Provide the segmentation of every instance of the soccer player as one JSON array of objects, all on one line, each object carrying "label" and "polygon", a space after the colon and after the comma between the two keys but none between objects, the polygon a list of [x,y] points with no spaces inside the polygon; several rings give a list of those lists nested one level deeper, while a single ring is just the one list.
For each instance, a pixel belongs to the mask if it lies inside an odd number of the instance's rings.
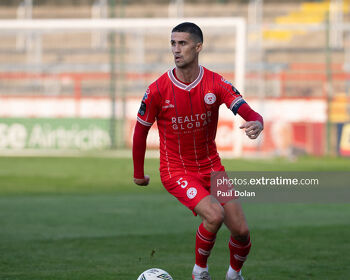
[{"label": "soccer player", "polygon": [[243,211],[237,199],[233,199],[226,203],[221,203],[210,194],[210,174],[215,171],[225,171],[216,149],[215,138],[217,127],[219,106],[224,102],[234,115],[239,114],[246,122],[241,127],[250,139],[256,139],[263,129],[263,120],[261,116],[250,108],[236,88],[221,76],[199,65],[199,54],[202,50],[203,36],[201,29],[193,23],[185,22],[173,28],[170,41],[176,67],[166,72],[150,85],[145,94],[141,103],[134,132],[133,143],[134,183],[141,186],[149,185],[150,177],[144,174],[144,161],[148,131],[154,122],[157,121],[160,141],[160,175],[162,183],[168,192],[174,196],[184,205],[201,217],[202,221],[196,233],[195,252],[195,263],[192,274],[192,279],[211,279],[208,271],[207,260],[214,245],[217,232],[224,222],[231,234],[228,244],[230,255],[230,263],[226,276],[226,280],[243,279],[241,272],[242,266],[251,248],[250,235]]}]

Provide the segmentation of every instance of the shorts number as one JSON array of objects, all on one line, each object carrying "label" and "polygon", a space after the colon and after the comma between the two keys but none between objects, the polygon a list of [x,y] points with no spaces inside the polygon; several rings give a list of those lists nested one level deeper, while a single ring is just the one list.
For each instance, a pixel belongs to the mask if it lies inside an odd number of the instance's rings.
[{"label": "shorts number", "polygon": [[178,186],[179,184],[182,188],[186,188],[188,184],[187,180],[183,180],[182,176],[181,179],[180,177],[178,181],[177,179]]}]

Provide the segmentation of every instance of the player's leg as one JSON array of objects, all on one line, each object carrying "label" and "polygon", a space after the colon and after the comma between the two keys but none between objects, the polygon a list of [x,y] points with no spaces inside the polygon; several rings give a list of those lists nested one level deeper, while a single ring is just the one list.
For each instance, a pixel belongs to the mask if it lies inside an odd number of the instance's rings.
[{"label": "player's leg", "polygon": [[167,191],[177,198],[179,201],[201,217],[203,221],[196,232],[196,237],[195,266],[192,275],[193,279],[210,279],[207,266],[207,260],[215,243],[216,233],[224,221],[224,210],[218,201],[211,196],[205,182],[196,176],[184,175],[180,175],[178,176],[174,176],[170,179],[162,180],[163,184]]},{"label": "player's leg", "polygon": [[221,205],[213,196],[209,195],[208,195],[199,202],[194,209],[194,212],[198,214],[202,219],[202,222],[205,229],[210,232],[216,234],[219,229],[224,221],[224,209]]},{"label": "player's leg", "polygon": [[216,199],[210,195],[208,195],[199,202],[194,209],[194,212],[198,214],[202,218],[202,222],[198,228],[196,233],[195,260],[195,265],[192,273],[193,279],[211,279],[208,273],[207,260],[213,247],[215,243],[216,235],[224,220],[224,209]]},{"label": "player's leg", "polygon": [[244,214],[242,207],[237,199],[234,199],[227,203],[223,206],[225,214],[224,221],[225,224],[230,231],[231,234],[229,242],[230,258],[230,264],[229,269],[227,273],[226,280],[244,279],[240,275],[241,269],[249,253],[251,245],[250,239],[250,235],[247,223]]}]

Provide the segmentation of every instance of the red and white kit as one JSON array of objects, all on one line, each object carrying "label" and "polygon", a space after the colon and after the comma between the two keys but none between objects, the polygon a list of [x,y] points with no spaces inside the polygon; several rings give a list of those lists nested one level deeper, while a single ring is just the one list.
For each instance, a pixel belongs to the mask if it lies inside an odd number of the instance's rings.
[{"label": "red and white kit", "polygon": [[[168,71],[148,87],[143,99],[137,117],[138,122],[146,128],[151,126],[157,120],[160,142],[160,169],[161,179],[164,187],[182,203],[192,210],[202,198],[210,194],[210,172],[224,170],[216,148],[215,139],[217,129],[219,106],[224,103],[235,114],[239,113],[245,120],[258,120],[262,122],[262,118],[248,106],[236,88],[221,76],[199,65],[200,70],[197,78],[190,84],[184,84],[176,78],[174,69]],[[141,164],[135,166],[135,178],[143,178],[143,158]],[[136,124],[134,141],[137,141],[138,129],[139,124]]]}]

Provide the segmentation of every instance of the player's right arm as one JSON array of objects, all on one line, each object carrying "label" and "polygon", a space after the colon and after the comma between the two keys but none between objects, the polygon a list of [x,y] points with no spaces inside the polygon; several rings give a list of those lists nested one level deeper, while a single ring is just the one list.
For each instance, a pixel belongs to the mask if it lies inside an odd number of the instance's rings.
[{"label": "player's right arm", "polygon": [[146,143],[148,132],[150,128],[150,126],[145,126],[140,123],[141,122],[136,122],[133,138],[133,148],[132,150],[133,154],[134,176],[134,183],[141,186],[145,186],[148,185],[150,179],[148,175],[144,175],[144,161],[146,149]]},{"label": "player's right arm", "polygon": [[134,183],[141,186],[145,186],[149,184],[150,178],[148,175],[144,175],[144,163],[146,148],[146,142],[148,133],[150,128],[154,122],[158,113],[159,95],[155,94],[148,88],[142,100],[140,108],[138,112],[136,125],[135,126],[133,138],[133,145],[132,149],[133,153],[134,177]]}]

